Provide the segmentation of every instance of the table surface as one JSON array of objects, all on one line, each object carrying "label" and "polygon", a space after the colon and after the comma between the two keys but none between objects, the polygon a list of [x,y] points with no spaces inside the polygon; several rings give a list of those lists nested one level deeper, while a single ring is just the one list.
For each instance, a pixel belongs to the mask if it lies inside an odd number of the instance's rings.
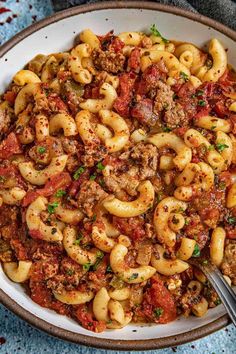
[{"label": "table surface", "polygon": [[[0,353],[5,354],[22,353],[33,354],[37,353],[64,354],[81,353],[86,354],[102,352],[107,353],[119,353],[110,351],[96,350],[73,344],[54,338],[32,327],[17,317],[5,308],[0,305]],[[25,0],[6,0],[0,2],[0,6],[10,10],[10,11],[0,14],[0,44],[1,44],[18,32],[32,23],[41,19],[53,13],[53,9],[49,0],[33,0],[29,1]],[[187,354],[195,353],[214,354],[221,354],[219,353],[231,354],[236,352],[236,331],[232,324],[226,328],[219,331],[207,337],[197,341],[177,347],[155,351],[151,351],[148,353],[168,354],[172,353]]]}]

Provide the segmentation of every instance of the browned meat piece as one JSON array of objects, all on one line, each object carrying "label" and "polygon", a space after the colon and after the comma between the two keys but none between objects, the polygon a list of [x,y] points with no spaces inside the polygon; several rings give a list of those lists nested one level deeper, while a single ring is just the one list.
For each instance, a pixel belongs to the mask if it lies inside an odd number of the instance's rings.
[{"label": "browned meat piece", "polygon": [[221,267],[223,274],[229,276],[231,279],[233,284],[236,285],[236,241],[232,240],[229,240],[228,243],[225,248],[225,252],[223,261]]},{"label": "browned meat piece", "polygon": [[169,128],[173,129],[180,126],[184,126],[188,124],[188,119],[186,119],[186,116],[184,110],[180,104],[175,102],[173,98],[174,93],[169,86],[164,83],[160,81],[158,83],[158,88],[157,93],[155,98],[154,111],[157,115],[163,113],[163,119],[166,123]]},{"label": "browned meat piece", "polygon": [[82,210],[88,217],[92,217],[93,215],[93,210],[97,203],[107,197],[109,195],[94,181],[86,181],[82,183],[80,191],[78,198],[78,205]]},{"label": "browned meat piece", "polygon": [[5,132],[6,133],[8,131],[11,121],[11,119],[9,113],[7,109],[4,110],[0,109],[0,138],[2,138]]},{"label": "browned meat piece", "polygon": [[84,165],[90,167],[94,166],[95,163],[104,159],[107,155],[107,151],[105,146],[101,145],[100,146],[100,142],[97,144],[89,145],[85,145],[85,153],[82,157],[81,155],[81,159]]},{"label": "browned meat piece", "polygon": [[115,194],[116,197],[122,200],[126,200],[126,194],[127,192],[130,196],[134,196],[138,195],[136,189],[139,184],[138,171],[138,169],[134,167],[129,170],[129,171],[118,176],[116,176],[115,173],[103,178],[106,185],[109,190],[110,191]]},{"label": "browned meat piece", "polygon": [[11,249],[10,244],[4,240],[0,239],[0,261],[3,262],[8,262],[13,261],[13,253]]},{"label": "browned meat piece", "polygon": [[142,124],[150,126],[154,126],[156,123],[158,119],[158,117],[153,111],[153,104],[152,100],[148,98],[144,98],[139,101],[136,102],[131,110],[131,115],[134,119],[135,118]]},{"label": "browned meat piece", "polygon": [[18,211],[16,207],[12,207],[8,205],[4,204],[3,205],[1,208],[0,217],[0,228],[6,225],[14,223],[17,219]]},{"label": "browned meat piece", "polygon": [[135,164],[137,164],[139,168],[139,180],[144,180],[144,179],[152,177],[156,175],[157,168],[158,162],[158,153],[157,149],[154,145],[150,144],[138,143],[132,150],[130,156],[135,162]]},{"label": "browned meat piece", "polygon": [[137,89],[136,93],[142,96],[152,91],[156,92],[156,88],[158,87],[160,81],[158,80],[162,79],[164,80],[168,71],[163,61],[161,59],[161,61],[148,67],[143,73],[141,79],[137,84]]},{"label": "browned meat piece", "polygon": [[121,53],[119,52],[116,53],[111,51],[104,51],[100,49],[97,49],[93,51],[92,56],[93,62],[96,69],[100,70],[104,70],[111,73],[117,73],[122,71],[124,67],[125,60],[125,56]]}]

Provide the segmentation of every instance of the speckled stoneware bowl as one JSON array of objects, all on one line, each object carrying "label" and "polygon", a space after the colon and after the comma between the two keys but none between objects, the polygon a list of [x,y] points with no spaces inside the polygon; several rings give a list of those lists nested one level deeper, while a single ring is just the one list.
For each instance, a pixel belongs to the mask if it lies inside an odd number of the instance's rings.
[{"label": "speckled stoneware bowl", "polygon": [[[205,17],[176,8],[148,2],[138,1],[114,1],[73,8],[54,15],[31,26],[17,35],[0,48],[0,91],[3,91],[10,82],[13,75],[38,53],[48,54],[54,52],[69,49],[72,45],[75,37],[82,29],[90,27],[95,33],[103,34],[113,29],[118,33],[122,31],[148,30],[151,24],[155,23],[162,34],[168,38],[185,41],[190,41],[201,47],[205,45],[210,38],[215,37],[219,38],[228,50],[229,62],[236,67],[235,45],[236,33],[223,25]],[[80,327],[74,320],[59,315],[52,311],[41,307],[34,303],[26,294],[20,285],[12,283],[0,268],[0,299],[4,305],[31,324],[51,334],[64,339],[91,346],[110,349],[123,350],[139,350],[156,349],[181,344],[207,335],[227,325],[229,320],[222,305],[209,311],[204,318],[191,317],[187,319],[181,318],[174,322],[164,325],[130,325],[120,330],[112,330],[97,334]]]}]

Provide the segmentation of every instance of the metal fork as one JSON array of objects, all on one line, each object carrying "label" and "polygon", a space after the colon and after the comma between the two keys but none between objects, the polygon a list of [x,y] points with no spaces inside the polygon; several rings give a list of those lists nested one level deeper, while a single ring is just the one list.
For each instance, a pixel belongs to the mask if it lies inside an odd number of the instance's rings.
[{"label": "metal fork", "polygon": [[224,278],[222,274],[217,267],[212,264],[209,259],[205,260],[201,258],[191,258],[188,262],[199,268],[204,274],[210,282],[213,287],[216,291],[218,295],[226,309],[226,310],[236,328],[236,294]]}]

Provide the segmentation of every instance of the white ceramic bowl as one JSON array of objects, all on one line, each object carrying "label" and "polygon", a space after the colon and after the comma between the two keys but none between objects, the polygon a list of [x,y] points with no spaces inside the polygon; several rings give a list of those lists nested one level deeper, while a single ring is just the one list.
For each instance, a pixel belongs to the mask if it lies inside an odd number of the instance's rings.
[{"label": "white ceramic bowl", "polygon": [[[155,23],[162,34],[167,38],[195,43],[198,47],[203,47],[213,37],[219,38],[228,49],[229,62],[236,66],[235,46],[236,33],[220,24],[201,16],[175,8],[147,2],[120,2],[110,2],[74,8],[55,15],[36,24],[25,30],[4,45],[0,50],[0,91],[4,90],[10,82],[13,75],[20,69],[33,57],[39,53],[47,54],[68,49],[72,46],[76,34],[85,28],[91,28],[95,33],[104,34],[113,29],[117,32],[137,30],[144,31],[149,29],[151,24]],[[29,298],[20,285],[15,284],[8,279],[0,268],[0,298],[6,306],[35,326],[61,338],[92,346],[113,349],[124,349],[128,350],[153,349],[179,344],[199,338],[212,332],[222,327],[228,323],[228,318],[222,305],[210,310],[206,316],[202,318],[192,317],[179,319],[166,325],[130,325],[120,330],[113,330],[98,334],[88,331],[80,326],[73,320],[47,309],[40,307]]]}]

